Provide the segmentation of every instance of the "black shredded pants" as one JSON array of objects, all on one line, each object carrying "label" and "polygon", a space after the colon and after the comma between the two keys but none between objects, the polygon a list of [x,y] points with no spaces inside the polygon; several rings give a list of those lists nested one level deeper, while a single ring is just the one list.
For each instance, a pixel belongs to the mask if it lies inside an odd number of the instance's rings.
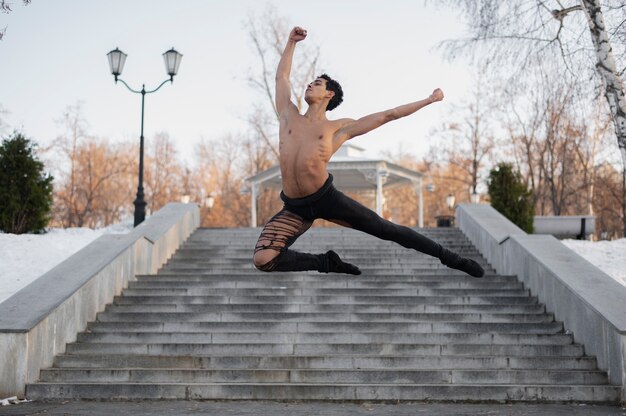
[{"label": "black shredded pants", "polygon": [[336,189],[332,184],[333,178],[330,174],[327,180],[320,190],[309,196],[295,199],[286,197],[281,191],[284,206],[264,227],[255,247],[254,261],[257,268],[263,271],[288,271],[317,270],[323,272],[329,272],[328,260],[323,253],[317,255],[288,250],[295,240],[310,228],[314,220],[320,218],[367,233],[384,240],[393,241],[404,246],[441,259],[443,249],[440,244],[407,227],[395,224],[379,216],[374,212]]}]

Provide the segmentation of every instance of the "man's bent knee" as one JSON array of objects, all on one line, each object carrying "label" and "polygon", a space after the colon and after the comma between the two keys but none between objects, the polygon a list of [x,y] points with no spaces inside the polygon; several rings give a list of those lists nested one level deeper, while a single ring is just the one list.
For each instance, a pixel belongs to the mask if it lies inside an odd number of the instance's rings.
[{"label": "man's bent knee", "polygon": [[269,272],[273,270],[274,266],[275,260],[278,256],[280,252],[273,250],[260,250],[255,252],[253,258],[253,262],[255,266],[258,270]]}]

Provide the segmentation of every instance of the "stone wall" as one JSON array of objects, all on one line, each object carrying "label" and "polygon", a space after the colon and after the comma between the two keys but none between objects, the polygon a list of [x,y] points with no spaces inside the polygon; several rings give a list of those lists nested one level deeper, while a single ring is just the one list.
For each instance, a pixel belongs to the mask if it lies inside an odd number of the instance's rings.
[{"label": "stone wall", "polygon": [[[88,322],[93,321],[98,313],[139,274],[155,273],[199,225],[199,210],[197,205],[190,204],[170,203],[126,235],[106,235],[102,236],[0,304],[0,398],[13,396],[24,397],[25,384],[38,380],[41,368],[51,367],[55,355],[64,353],[66,343],[75,342],[78,333],[84,330]],[[37,261],[37,253],[32,253],[32,261]]]},{"label": "stone wall", "polygon": [[626,303],[626,287],[615,280],[565,246],[551,235],[529,235],[513,224],[489,205],[464,204],[457,207],[457,225],[500,274],[516,275],[559,321],[563,321],[566,329],[573,333],[575,341],[584,345],[586,353],[597,357],[599,369],[607,371],[611,383],[622,386],[622,400],[626,399]]}]

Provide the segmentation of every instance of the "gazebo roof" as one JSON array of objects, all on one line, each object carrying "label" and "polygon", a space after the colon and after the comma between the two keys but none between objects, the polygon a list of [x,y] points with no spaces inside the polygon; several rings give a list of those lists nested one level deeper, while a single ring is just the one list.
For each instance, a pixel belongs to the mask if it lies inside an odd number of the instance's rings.
[{"label": "gazebo roof", "polygon": [[[344,144],[329,161],[328,170],[334,177],[334,185],[341,190],[350,191],[375,190],[377,186],[377,175],[383,176],[383,185],[385,189],[393,188],[397,186],[408,185],[414,185],[423,177],[421,173],[398,165],[382,159],[371,159],[363,156],[363,149],[352,144]],[[281,189],[281,175],[279,166],[274,166],[246,179],[254,186],[264,186]]]}]

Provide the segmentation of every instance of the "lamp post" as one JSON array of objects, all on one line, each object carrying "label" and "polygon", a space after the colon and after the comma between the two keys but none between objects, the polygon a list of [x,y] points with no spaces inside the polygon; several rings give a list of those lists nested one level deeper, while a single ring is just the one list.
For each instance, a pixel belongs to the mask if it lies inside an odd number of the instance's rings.
[{"label": "lamp post", "polygon": [[177,74],[182,57],[182,55],[173,48],[163,53],[166,70],[169,77],[153,90],[146,90],[144,83],[141,90],[136,90],[132,88],[123,80],[119,76],[121,75],[127,55],[117,48],[107,54],[112,75],[114,76],[115,82],[119,81],[125,85],[129,91],[142,95],[141,114],[140,151],[139,166],[139,172],[138,187],[135,201],[134,224],[135,227],[144,221],[146,203],[144,199],[143,180],[144,118],[145,95],[156,92],[168,81],[173,83],[173,77]]},{"label": "lamp post", "polygon": [[203,227],[208,227],[211,223],[210,218],[209,218],[216,201],[216,199],[213,193],[209,193],[206,197],[203,191],[201,202],[201,223]]},{"label": "lamp post", "polygon": [[456,200],[454,194],[449,194],[446,198],[446,204],[449,209],[448,215],[439,215],[435,217],[437,223],[437,227],[450,227],[454,226],[454,218],[453,209],[455,205]]},{"label": "lamp post", "polygon": [[451,212],[452,211],[455,205],[455,197],[453,194],[449,194],[446,198],[446,203]]},{"label": "lamp post", "polygon": [[210,195],[206,197],[204,201],[204,205],[210,210],[213,208],[215,201],[215,197],[212,195],[214,194],[208,194]]}]

